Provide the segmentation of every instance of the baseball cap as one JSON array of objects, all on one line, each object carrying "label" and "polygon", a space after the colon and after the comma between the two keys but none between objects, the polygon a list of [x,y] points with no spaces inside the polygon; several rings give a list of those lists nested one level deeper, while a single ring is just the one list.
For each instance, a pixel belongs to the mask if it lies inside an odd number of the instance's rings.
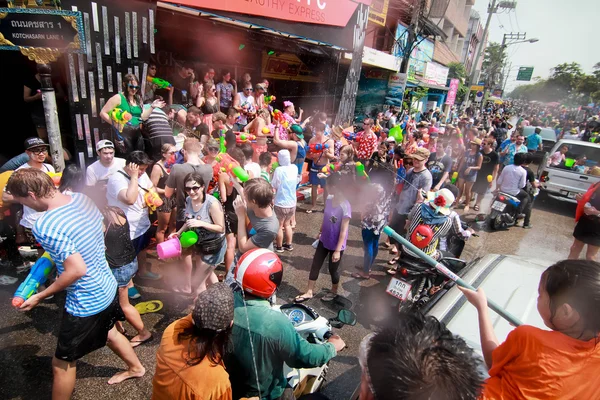
[{"label": "baseball cap", "polygon": [[407,157],[422,161],[428,159],[430,155],[430,151],[427,149],[420,147],[418,148],[417,148],[415,152],[409,155],[407,155]]},{"label": "baseball cap", "polygon": [[212,285],[205,291],[199,294],[195,302],[194,309],[192,312],[192,318],[196,327],[200,329],[208,329],[217,332],[222,332],[230,327],[234,316],[233,291],[225,282],[219,282]]},{"label": "baseball cap", "polygon": [[25,150],[29,150],[36,147],[45,146],[50,146],[40,138],[38,137],[30,137],[25,140],[24,145]]},{"label": "baseball cap", "polygon": [[292,124],[290,128],[296,135],[298,138],[303,139],[304,137],[303,130],[301,126],[297,124]]},{"label": "baseball cap", "polygon": [[96,147],[96,151],[99,151],[105,148],[114,148],[114,144],[109,140],[101,140],[97,142]]}]

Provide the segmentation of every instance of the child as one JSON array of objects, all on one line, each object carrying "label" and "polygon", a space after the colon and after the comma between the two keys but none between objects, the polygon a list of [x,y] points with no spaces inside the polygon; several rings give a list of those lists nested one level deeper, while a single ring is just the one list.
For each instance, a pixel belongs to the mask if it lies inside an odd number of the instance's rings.
[{"label": "child", "polygon": [[240,147],[244,155],[245,159],[245,164],[243,165],[244,169],[250,176],[250,178],[260,178],[261,174],[261,169],[258,163],[253,162],[253,158],[254,150],[250,143],[245,143]]},{"label": "child", "polygon": [[493,330],[492,322],[488,312],[486,296],[481,288],[476,292],[460,288],[470,303],[477,308],[479,315],[479,325],[483,355],[489,370],[490,377],[483,388],[482,399],[514,399],[518,398],[539,399],[590,399],[598,397],[598,372],[600,368],[600,348],[598,344],[600,327],[600,296],[600,263],[587,260],[563,260],[549,267],[542,275],[538,290],[537,308],[544,323],[551,331],[523,325],[510,332],[505,342],[500,344]]},{"label": "child", "polygon": [[346,246],[349,224],[351,217],[351,206],[342,191],[343,184],[342,179],[343,175],[338,173],[334,173],[326,180],[332,196],[326,200],[324,212],[324,216],[319,237],[319,242],[314,257],[309,277],[309,281],[307,291],[303,294],[296,297],[294,301],[297,303],[302,303],[312,298],[315,285],[322,265],[327,256],[329,259],[329,271],[331,275],[332,283],[332,288],[321,300],[325,302],[332,302],[337,295],[339,281],[340,279],[339,268],[342,256]]},{"label": "child", "polygon": [[297,167],[291,163],[289,150],[282,149],[278,153],[278,158],[280,166],[276,168],[273,177],[272,186],[275,191],[274,208],[275,213],[279,221],[279,230],[277,234],[275,252],[281,253],[285,250],[289,251],[293,251],[292,242],[293,231],[291,223],[295,214],[296,206]]},{"label": "child", "polygon": [[264,152],[260,154],[259,159],[259,165],[261,169],[261,172],[260,177],[264,179],[268,182],[270,182],[270,170],[272,161],[272,157],[271,153],[267,152]]}]

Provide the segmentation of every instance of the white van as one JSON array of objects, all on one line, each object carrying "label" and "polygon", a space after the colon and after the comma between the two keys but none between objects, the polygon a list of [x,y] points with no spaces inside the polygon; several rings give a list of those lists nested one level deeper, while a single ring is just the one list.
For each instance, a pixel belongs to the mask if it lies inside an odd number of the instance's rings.
[{"label": "white van", "polygon": [[[546,193],[551,197],[562,201],[566,201],[576,203],[575,196],[579,193],[584,194],[592,184],[600,181],[600,176],[591,174],[593,167],[600,166],[600,144],[575,140],[559,140],[550,152],[546,154],[538,171],[538,176],[541,186],[541,190]],[[549,165],[550,157],[563,146],[567,146],[568,150],[565,156],[565,160],[556,165]],[[578,170],[574,169],[576,160],[583,156],[587,157],[584,165]]]}]

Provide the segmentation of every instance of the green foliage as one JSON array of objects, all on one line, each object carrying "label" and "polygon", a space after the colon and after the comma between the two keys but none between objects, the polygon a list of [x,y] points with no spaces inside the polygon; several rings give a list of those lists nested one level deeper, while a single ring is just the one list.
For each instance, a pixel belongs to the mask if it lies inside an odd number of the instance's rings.
[{"label": "green foliage", "polygon": [[484,53],[484,59],[483,59],[481,75],[480,79],[486,83],[486,87],[493,87],[497,84],[501,83],[501,75],[504,65],[506,57],[506,48],[499,43],[495,42],[491,42],[487,46]]},{"label": "green foliage", "polygon": [[453,79],[459,79],[460,83],[464,83],[467,76],[467,72],[465,66],[461,63],[457,62],[453,62],[448,64],[449,71],[448,74],[448,78]]}]

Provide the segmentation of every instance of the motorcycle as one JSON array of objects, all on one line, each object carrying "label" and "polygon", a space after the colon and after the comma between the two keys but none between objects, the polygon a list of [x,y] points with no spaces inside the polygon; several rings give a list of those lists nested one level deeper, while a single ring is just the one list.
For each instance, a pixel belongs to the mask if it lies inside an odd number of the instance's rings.
[{"label": "motorcycle", "polygon": [[[329,320],[318,314],[316,310],[305,304],[294,303],[282,305],[274,305],[272,308],[281,312],[287,317],[300,335],[310,343],[319,344],[326,343],[329,338],[333,335],[332,326],[340,327],[344,325],[355,325],[357,320],[355,315],[352,311],[345,309],[341,309],[338,313],[337,317]],[[293,388],[295,397],[299,398],[300,396],[317,392],[323,386],[328,369],[328,362],[320,367],[300,369],[284,366],[284,372],[288,381],[288,385]]]},{"label": "motorcycle", "polygon": [[493,200],[489,217],[490,227],[493,230],[506,229],[516,224],[519,211],[520,200],[514,196],[504,192],[499,192]]}]

